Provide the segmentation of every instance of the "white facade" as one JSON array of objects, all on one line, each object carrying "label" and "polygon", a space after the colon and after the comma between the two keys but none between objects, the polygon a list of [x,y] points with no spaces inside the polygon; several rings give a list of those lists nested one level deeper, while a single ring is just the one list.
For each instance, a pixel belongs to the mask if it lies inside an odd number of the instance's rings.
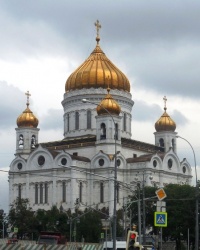
[{"label": "white facade", "polygon": [[[62,141],[57,141],[45,143],[39,143],[38,132],[39,128],[21,127],[16,128],[16,146],[15,159],[10,163],[9,182],[9,202],[12,203],[18,197],[29,199],[33,210],[42,209],[48,210],[54,205],[61,207],[65,210],[71,209],[73,211],[75,207],[75,202],[79,199],[81,209],[91,206],[98,208],[108,207],[111,215],[113,211],[113,199],[114,187],[113,183],[115,163],[115,152],[117,152],[117,180],[119,184],[117,187],[117,209],[121,208],[129,195],[133,194],[133,191],[136,187],[136,175],[146,180],[144,185],[163,187],[168,183],[191,184],[192,175],[190,166],[186,159],[180,161],[176,153],[176,138],[177,132],[169,131],[155,132],[155,145],[152,145],[132,139],[131,126],[133,101],[130,93],[122,90],[115,89],[111,89],[110,93],[121,107],[121,113],[119,115],[105,115],[101,116],[97,114],[95,104],[87,103],[83,103],[81,99],[87,99],[92,102],[98,104],[105,97],[107,90],[103,88],[84,88],[77,90],[73,90],[65,93],[62,103],[64,111],[64,137]],[[101,124],[104,123],[106,128],[106,138],[102,137]],[[160,147],[159,141],[161,137],[165,143],[165,148]],[[24,136],[23,137],[24,144],[22,148],[19,142],[20,135]],[[33,147],[31,139],[34,134],[37,143]],[[114,123],[117,124],[117,137],[115,140],[115,128]],[[151,173],[153,177],[151,181],[148,177]]]}]

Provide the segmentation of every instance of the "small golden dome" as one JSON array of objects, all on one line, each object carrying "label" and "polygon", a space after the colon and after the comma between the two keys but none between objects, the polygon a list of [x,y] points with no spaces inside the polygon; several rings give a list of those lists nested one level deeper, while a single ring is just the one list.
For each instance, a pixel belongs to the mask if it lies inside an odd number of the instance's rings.
[{"label": "small golden dome", "polygon": [[162,116],[160,118],[155,124],[155,128],[157,132],[168,131],[172,131],[174,132],[176,128],[176,124],[167,113],[166,110],[167,110],[166,103],[167,100],[165,96],[163,99],[165,102],[164,112]]},{"label": "small golden dome", "polygon": [[37,128],[38,124],[38,120],[33,113],[29,108],[29,97],[30,95],[28,90],[27,93],[25,93],[27,96],[27,104],[26,102],[27,107],[19,117],[18,117],[16,122],[18,127],[20,128],[23,127],[30,127]]},{"label": "small golden dome", "polygon": [[105,97],[97,107],[96,110],[97,110],[97,114],[100,115],[108,114],[108,112],[112,115],[119,115],[121,111],[121,109],[118,103],[113,98],[109,92],[110,92],[110,88],[107,88],[108,93],[107,94]]},{"label": "small golden dome", "polygon": [[[124,90],[125,91],[130,92],[130,85],[129,81],[125,75],[109,60],[101,49],[99,45],[100,38],[98,32],[101,27],[98,22],[94,25],[97,26],[97,35],[96,39],[97,43],[96,47],[90,55],[69,77],[66,82],[65,87],[66,92],[73,90],[87,88],[85,89],[94,88],[102,88],[106,89],[108,86],[112,89]],[[109,77],[110,80],[108,84],[107,77]]]}]

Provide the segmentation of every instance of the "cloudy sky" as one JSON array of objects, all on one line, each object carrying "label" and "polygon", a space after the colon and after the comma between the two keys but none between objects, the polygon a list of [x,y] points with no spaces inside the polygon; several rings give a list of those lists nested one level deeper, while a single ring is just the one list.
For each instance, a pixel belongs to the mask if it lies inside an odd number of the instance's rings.
[{"label": "cloudy sky", "polygon": [[[68,77],[90,54],[95,46],[96,31],[94,23],[98,18],[102,27],[100,31],[100,46],[110,60],[120,69],[124,72],[131,82],[131,92],[135,104],[133,109],[132,138],[154,144],[154,124],[162,114],[164,105],[163,96],[167,96],[167,112],[177,124],[177,131],[179,135],[187,139],[192,145],[196,155],[198,175],[200,179],[200,136],[199,132],[200,124],[200,98],[200,42],[200,1],[186,0],[170,0],[166,1],[154,0],[112,0],[104,1],[86,0],[82,1],[78,0],[41,0],[22,0],[18,1],[10,0],[0,0],[0,122],[0,208],[8,209],[8,176],[9,164],[14,158],[16,138],[15,137],[16,119],[26,107],[26,97],[24,93],[29,90],[31,94],[31,109],[39,119],[40,142],[63,139],[63,110],[61,104],[63,98],[65,83]],[[181,161],[186,156],[194,170],[194,156],[191,148],[187,142],[178,139],[179,155]]]}]

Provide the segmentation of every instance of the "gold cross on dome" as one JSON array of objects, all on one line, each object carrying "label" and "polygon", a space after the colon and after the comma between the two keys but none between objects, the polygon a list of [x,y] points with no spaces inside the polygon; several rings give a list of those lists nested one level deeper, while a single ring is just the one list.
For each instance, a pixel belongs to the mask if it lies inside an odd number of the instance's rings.
[{"label": "gold cross on dome", "polygon": [[166,96],[163,97],[164,103],[164,110],[166,110],[167,109],[166,104],[167,100]]},{"label": "gold cross on dome", "polygon": [[99,24],[99,20],[98,19],[95,23],[96,28],[97,32],[97,38],[99,35],[99,31],[101,27],[100,22]]},{"label": "gold cross on dome", "polygon": [[29,98],[31,95],[28,90],[25,94],[27,97],[27,106],[29,106]]}]

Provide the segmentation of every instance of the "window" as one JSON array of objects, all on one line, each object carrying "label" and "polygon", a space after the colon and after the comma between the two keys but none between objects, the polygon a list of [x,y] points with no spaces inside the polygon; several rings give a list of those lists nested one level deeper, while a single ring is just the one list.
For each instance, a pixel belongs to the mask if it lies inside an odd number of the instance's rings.
[{"label": "window", "polygon": [[115,130],[114,134],[115,132],[114,137],[114,139],[116,135],[116,140],[118,140],[118,125],[119,124],[115,123]]},{"label": "window", "polygon": [[31,148],[34,149],[36,144],[36,139],[35,135],[32,135],[31,140]]},{"label": "window", "polygon": [[155,160],[153,160],[153,166],[156,167],[157,165],[157,161]]},{"label": "window", "polygon": [[18,198],[21,199],[21,195],[22,191],[21,185],[18,185]]},{"label": "window", "polygon": [[172,159],[169,159],[168,161],[168,165],[169,169],[171,169],[173,164],[173,163]]},{"label": "window", "polygon": [[83,187],[82,182],[80,182],[79,191],[79,202],[82,202],[82,191]]},{"label": "window", "polygon": [[70,120],[69,114],[67,114],[67,132],[69,132],[69,128]]},{"label": "window", "polygon": [[24,139],[22,134],[20,134],[19,139],[19,148],[22,149],[23,149],[24,145]]},{"label": "window", "polygon": [[186,167],[184,165],[182,169],[184,174],[185,172],[186,174]]},{"label": "window", "polygon": [[38,184],[35,184],[35,204],[38,204]]},{"label": "window", "polygon": [[104,186],[102,182],[100,184],[100,202],[103,203],[104,201]]},{"label": "window", "polygon": [[119,203],[119,183],[117,183],[116,188],[116,195],[117,203]]},{"label": "window", "polygon": [[75,130],[78,130],[79,128],[79,113],[77,112],[75,112]]},{"label": "window", "polygon": [[174,138],[173,140],[172,138],[172,148],[174,151],[175,147]]},{"label": "window", "polygon": [[100,139],[103,140],[101,139],[106,139],[106,127],[105,123],[102,123],[101,126],[101,132]]},{"label": "window", "polygon": [[45,162],[45,160],[44,155],[43,157],[42,155],[38,157],[38,162],[39,166],[43,166]]},{"label": "window", "polygon": [[18,163],[17,166],[18,170],[21,170],[22,168],[22,163]]},{"label": "window", "polygon": [[66,202],[66,184],[64,181],[62,184],[62,201],[65,202]]},{"label": "window", "polygon": [[67,164],[67,159],[66,158],[62,158],[61,161],[61,165],[64,166]]},{"label": "window", "polygon": [[44,203],[43,202],[43,184],[40,184],[40,204]]},{"label": "window", "polygon": [[87,129],[91,129],[91,112],[89,109],[87,112]]},{"label": "window", "polygon": [[46,182],[44,185],[44,190],[45,188],[44,192],[45,190],[45,203],[48,203],[48,184]]},{"label": "window", "polygon": [[126,121],[127,117],[126,113],[124,113],[123,122],[123,127],[125,132],[127,128],[126,127]]},{"label": "window", "polygon": [[159,146],[164,148],[164,140],[165,139],[161,138],[159,140]]},{"label": "window", "polygon": [[99,159],[99,166],[103,166],[104,164],[104,159],[100,158],[102,159]]}]

